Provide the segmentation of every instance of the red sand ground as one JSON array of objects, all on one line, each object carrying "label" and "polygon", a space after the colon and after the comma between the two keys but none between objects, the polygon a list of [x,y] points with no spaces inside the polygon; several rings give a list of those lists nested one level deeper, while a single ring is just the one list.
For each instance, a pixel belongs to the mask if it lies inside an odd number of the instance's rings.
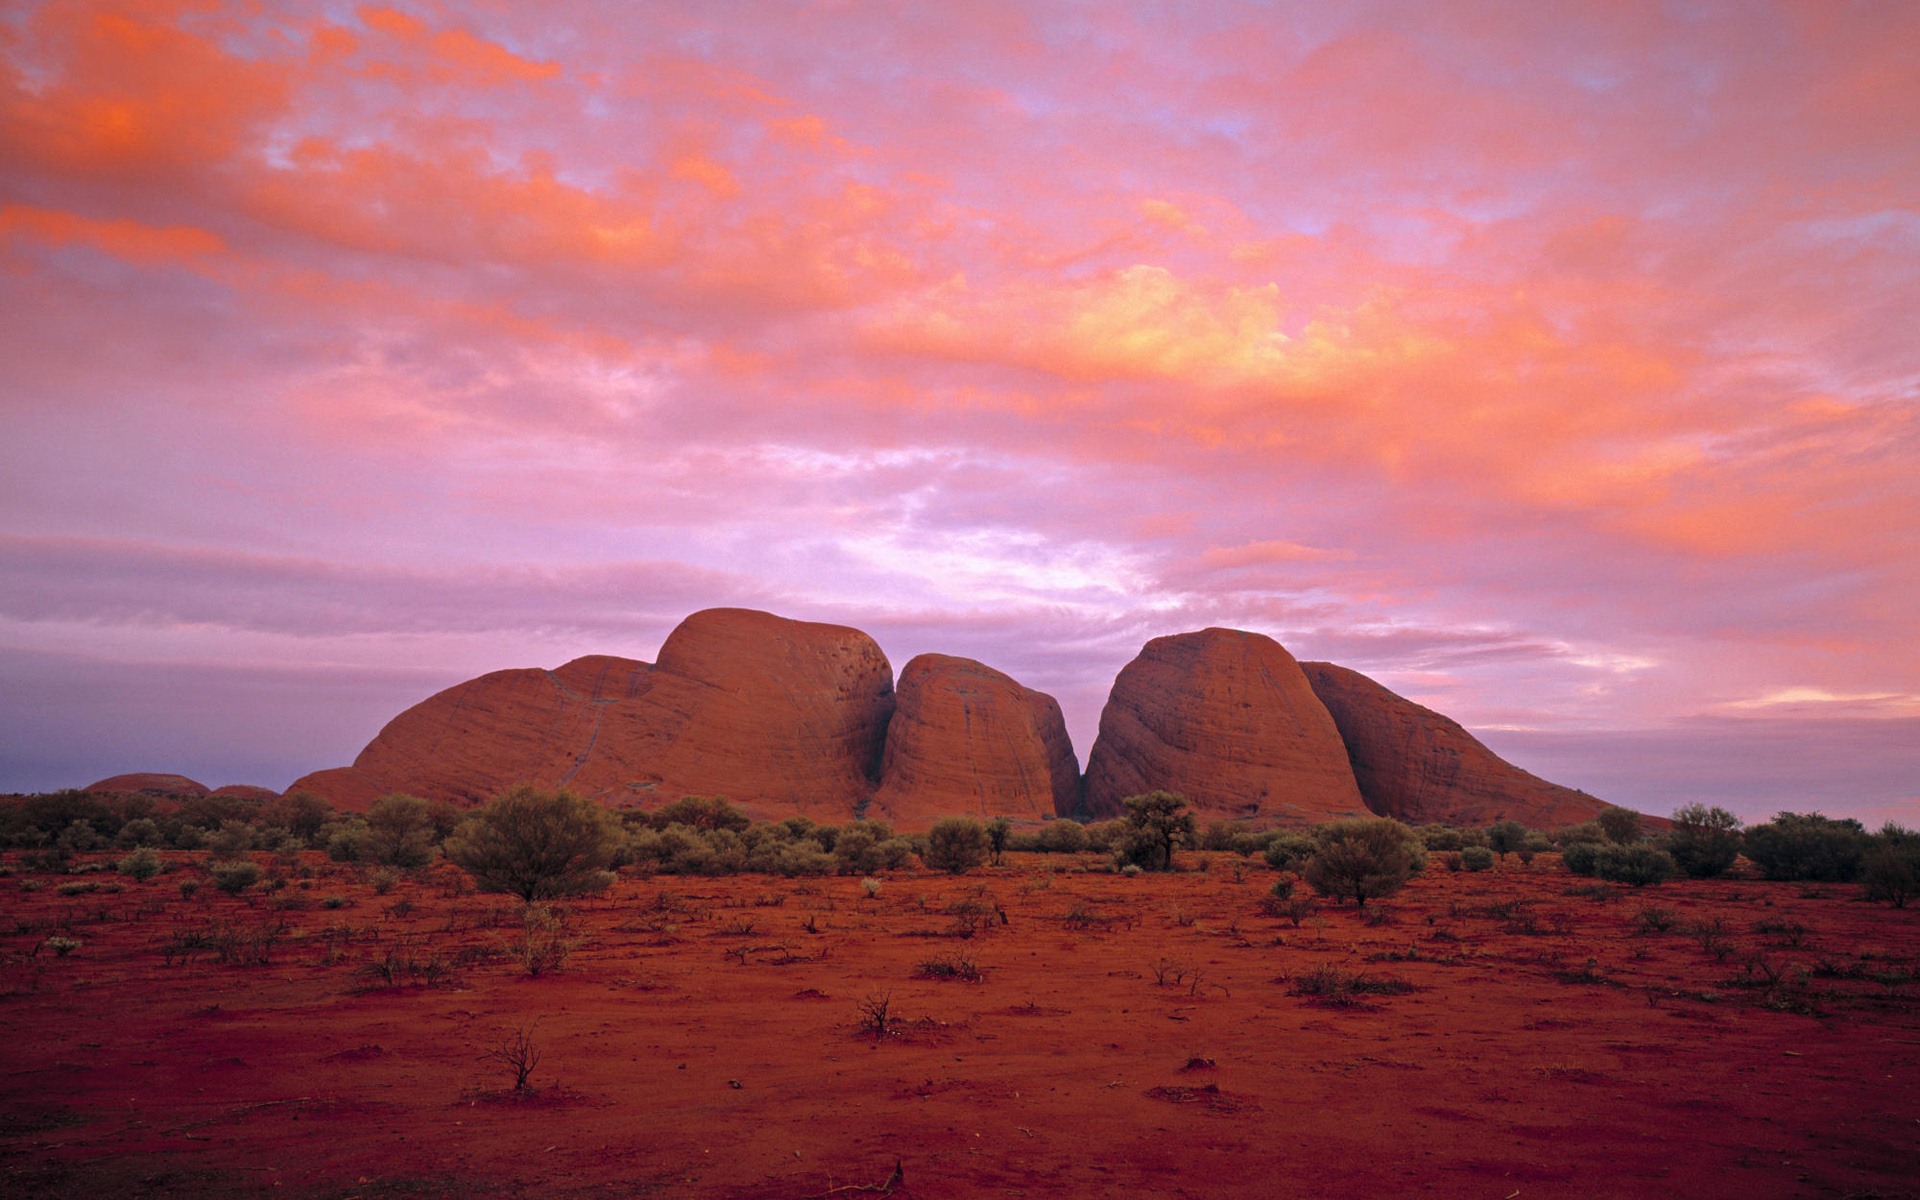
[{"label": "red sand ground", "polygon": [[[1549,856],[1478,875],[1429,870],[1369,923],[1352,907],[1326,907],[1299,927],[1260,911],[1273,872],[1227,855],[1186,855],[1211,869],[1160,877],[1080,873],[1072,860],[1034,856],[965,877],[897,873],[870,899],[858,879],[623,879],[608,896],[566,907],[575,950],[562,969],[531,977],[504,948],[520,934],[513,902],[465,892],[451,867],[378,896],[359,873],[308,854],[276,895],[179,894],[194,864],[142,884],[103,874],[0,879],[0,1186],[8,1195],[619,1196],[853,1197],[880,1194],[899,1163],[892,1196],[1914,1196],[1920,1185],[1920,915],[1863,903],[1853,887],[1715,880],[1632,892],[1566,876]],[[1323,965],[1404,978],[1418,990],[1339,1008],[1292,995],[1285,979]],[[516,1099],[507,1068],[482,1056],[537,1016],[534,1093]],[[447,977],[386,988],[368,967],[390,960],[444,966]],[[860,1002],[885,993],[902,1020],[886,1038],[861,1030]],[[985,971],[981,982],[921,978],[920,963],[960,954]],[[284,925],[261,966],[218,961],[246,952],[245,937]],[[1724,958],[1686,926],[1717,917],[1726,924]],[[1637,931],[1637,912],[1669,908],[1679,923],[1663,934]],[[59,896],[59,887],[88,880],[124,889]],[[46,939],[65,936],[82,944],[59,957]]]}]

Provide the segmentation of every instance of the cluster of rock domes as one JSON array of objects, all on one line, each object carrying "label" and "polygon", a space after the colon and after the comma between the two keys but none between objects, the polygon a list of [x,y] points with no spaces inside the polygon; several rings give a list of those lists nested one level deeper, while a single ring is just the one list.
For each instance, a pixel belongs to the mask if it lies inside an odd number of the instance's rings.
[{"label": "cluster of rock domes", "polygon": [[1372,812],[1423,822],[1481,823],[1505,815],[1539,827],[1587,820],[1605,806],[1598,799],[1545,782],[1501,760],[1458,725],[1340,666],[1298,662],[1274,639],[1238,630],[1212,629],[1153,639],[1116,679],[1083,780],[1055,699],[973,660],[929,653],[909,661],[897,680],[875,641],[858,630],[734,608],[696,612],[671,633],[654,664],[601,655],[578,659],[559,668],[498,671],[447,689],[395,717],[349,766],[312,773],[292,785],[350,809],[394,790],[471,805],[519,783],[573,789],[612,805],[656,807],[686,795],[723,795],[763,819],[800,813],[827,822],[868,815],[914,830],[947,815],[1026,818],[1116,815],[1126,796],[1158,788],[1183,793],[1203,820],[1238,819],[1253,825],[1299,825]]}]

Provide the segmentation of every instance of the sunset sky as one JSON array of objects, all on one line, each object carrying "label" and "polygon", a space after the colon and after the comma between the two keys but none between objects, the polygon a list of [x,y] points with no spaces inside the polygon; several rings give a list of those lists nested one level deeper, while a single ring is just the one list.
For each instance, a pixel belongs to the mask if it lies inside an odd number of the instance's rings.
[{"label": "sunset sky", "polygon": [[1150,637],[1217,624],[1271,633],[1299,657],[1337,660],[1459,720],[1524,768],[1660,814],[1695,798],[1757,817],[1784,808],[1920,822],[1920,5],[1908,3],[767,3],[493,3],[9,3],[0,24],[0,789],[48,790],[135,768],[282,787],[309,769],[345,764],[393,713],[464,677],[600,652],[648,659],[687,612],[727,604],[865,628],[899,667],[926,649],[976,657],[1060,698],[1083,763],[1112,677]]}]

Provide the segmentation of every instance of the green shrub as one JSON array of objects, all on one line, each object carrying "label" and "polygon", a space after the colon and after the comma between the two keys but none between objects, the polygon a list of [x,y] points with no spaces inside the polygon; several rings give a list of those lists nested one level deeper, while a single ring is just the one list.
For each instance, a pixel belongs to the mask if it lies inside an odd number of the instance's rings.
[{"label": "green shrub", "polygon": [[402,793],[393,793],[376,799],[369,808],[366,818],[367,835],[361,849],[361,859],[392,867],[411,869],[423,867],[431,860],[434,846],[435,827],[428,802],[422,798]]},{"label": "green shrub", "polygon": [[987,862],[991,852],[991,843],[988,830],[977,821],[960,817],[949,817],[936,822],[928,834],[927,847],[922,857],[929,868],[955,875],[963,874]]},{"label": "green shrub", "polygon": [[1887,902],[1900,909],[1920,895],[1920,835],[1890,823],[1875,839],[1875,844],[1864,855],[1860,877],[1866,899]]},{"label": "green shrub", "polygon": [[1465,871],[1475,872],[1489,870],[1495,865],[1495,850],[1482,846],[1471,846],[1463,849],[1460,853],[1461,864]]},{"label": "green shrub", "polygon": [[1263,852],[1264,861],[1277,870],[1297,870],[1318,848],[1313,838],[1302,834],[1282,832],[1275,835],[1268,842]]},{"label": "green shrub", "polygon": [[1385,818],[1365,818],[1331,822],[1315,829],[1316,852],[1302,865],[1301,876],[1321,895],[1342,899],[1351,898],[1362,908],[1367,899],[1388,895],[1399,890],[1413,874],[1425,866],[1425,849],[1419,838],[1400,822]]},{"label": "green shrub", "polygon": [[1817,813],[1800,815],[1782,811],[1771,822],[1749,828],[1743,842],[1744,852],[1760,867],[1766,878],[1773,880],[1811,880],[1831,882],[1847,882],[1857,879],[1870,838],[1858,820],[1828,818]]},{"label": "green shrub", "polygon": [[907,839],[895,837],[890,827],[882,822],[871,820],[855,820],[840,829],[832,851],[840,875],[866,876],[905,866],[913,854],[913,846]]},{"label": "green shrub", "polygon": [[1503,819],[1489,826],[1486,831],[1487,847],[1503,860],[1508,853],[1519,851],[1525,844],[1528,831],[1520,822],[1509,819]]},{"label": "green shrub", "polygon": [[1668,849],[1680,870],[1692,878],[1708,878],[1720,876],[1733,866],[1741,849],[1740,819],[1728,810],[1694,803],[1680,808],[1673,815],[1673,827],[1667,838]]},{"label": "green shrub", "polygon": [[118,861],[116,868],[119,873],[130,876],[138,881],[143,882],[162,872],[163,864],[158,854],[150,847],[143,846]]},{"label": "green shrub", "polygon": [[1598,844],[1607,841],[1605,833],[1598,822],[1591,821],[1582,824],[1564,827],[1554,831],[1551,837],[1552,842],[1563,849],[1571,845],[1584,844]]},{"label": "green shrub", "polygon": [[612,880],[608,868],[622,841],[620,825],[610,812],[597,803],[565,790],[546,793],[526,785],[502,794],[461,824],[444,845],[445,857],[470,873],[481,890],[512,893],[529,902],[602,891]]},{"label": "green shrub", "polygon": [[649,819],[656,829],[664,829],[671,825],[680,825],[704,832],[726,829],[739,834],[745,831],[752,825],[750,819],[736,808],[723,796],[706,797],[687,796],[650,814]]},{"label": "green shrub", "polygon": [[255,863],[244,860],[211,863],[210,871],[212,879],[218,889],[230,895],[237,895],[257,883],[262,875],[261,868]]},{"label": "green shrub", "polygon": [[1615,806],[1607,806],[1596,818],[1608,842],[1624,845],[1639,841],[1642,836],[1642,817],[1638,812]]},{"label": "green shrub", "polygon": [[164,844],[165,840],[157,823],[152,818],[142,817],[127,822],[119,831],[115,838],[115,845],[124,849],[131,849],[141,847],[156,847]]},{"label": "green shrub", "polygon": [[1661,883],[1673,877],[1678,872],[1674,860],[1666,851],[1645,844],[1617,845],[1599,847],[1595,861],[1595,872],[1601,879],[1629,884],[1636,887]]},{"label": "green shrub", "polygon": [[1461,850],[1463,846],[1460,830],[1443,824],[1430,823],[1416,827],[1415,832],[1430,852],[1453,852]]},{"label": "green shrub", "polygon": [[1573,874],[1590,877],[1596,874],[1597,861],[1601,844],[1583,840],[1563,843],[1562,854],[1562,862],[1566,869]]},{"label": "green shrub", "polygon": [[1125,798],[1124,830],[1112,849],[1118,862],[1148,870],[1172,871],[1175,865],[1175,854],[1179,849],[1192,846],[1197,840],[1196,821],[1183,796],[1173,792],[1155,791]]},{"label": "green shrub", "polygon": [[1078,853],[1088,848],[1088,835],[1086,827],[1077,821],[1062,818],[1044,824],[1036,836],[1036,849],[1050,853]]}]

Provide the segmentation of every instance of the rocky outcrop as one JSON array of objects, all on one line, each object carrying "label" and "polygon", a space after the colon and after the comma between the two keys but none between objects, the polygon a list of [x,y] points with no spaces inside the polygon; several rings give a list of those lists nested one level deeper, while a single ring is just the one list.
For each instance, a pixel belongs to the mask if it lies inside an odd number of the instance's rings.
[{"label": "rocky outcrop", "polygon": [[82,790],[91,792],[114,793],[139,793],[167,797],[196,797],[208,795],[210,791],[205,785],[182,775],[152,772],[138,772],[117,775],[94,782]]},{"label": "rocky outcrop", "polygon": [[264,802],[277,799],[281,794],[269,788],[251,785],[232,784],[219,787],[213,790],[211,794],[220,797],[227,797],[259,802]]},{"label": "rocky outcrop", "polygon": [[925,829],[944,816],[963,816],[985,819],[1002,816],[1036,821],[1072,813],[1079,797],[1079,771],[1059,706],[1052,696],[1025,687],[1008,676],[971,659],[925,653],[911,660],[901,672],[883,758],[882,781],[869,814],[907,830]]},{"label": "rocky outcrop", "polygon": [[656,806],[689,794],[726,795],[751,813],[782,816],[798,812],[833,821],[848,819],[872,797],[893,702],[892,668],[871,637],[850,628],[791,620],[750,610],[716,609],[690,615],[667,639],[656,665],[612,656],[587,656],[554,670],[522,669],[494,672],[443,691],[393,718],[349,768],[310,774],[289,790],[310,790],[340,807],[362,808],[374,798],[395,790],[472,806],[517,783],[571,788],[611,804]]},{"label": "rocky outcrop", "polygon": [[1243,819],[1252,823],[1301,825],[1367,813],[1338,731],[1293,657],[1274,639],[1244,631],[1212,628],[1154,639],[1124,668],[1113,685],[1089,759],[1085,790],[1085,812],[1096,818],[1118,815],[1127,796],[1154,790],[1182,793],[1201,819]]},{"label": "rocky outcrop", "polygon": [[1412,824],[1437,823],[1477,827],[1507,817],[1539,830],[1591,821],[1607,804],[1595,797],[1545,781],[1501,759],[1455,721],[1404,698],[1356,671],[1325,662],[1305,662],[1300,665],[1340,731],[1362,794],[1373,811]]}]

